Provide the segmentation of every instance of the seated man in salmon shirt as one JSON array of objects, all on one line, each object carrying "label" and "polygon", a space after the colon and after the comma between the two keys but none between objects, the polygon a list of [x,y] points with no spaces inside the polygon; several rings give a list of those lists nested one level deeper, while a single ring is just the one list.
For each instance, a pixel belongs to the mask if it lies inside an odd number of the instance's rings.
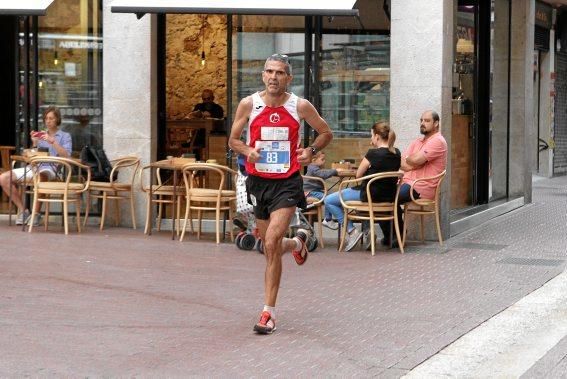
[{"label": "seated man in salmon shirt", "polygon": [[[425,112],[421,115],[420,122],[420,132],[423,136],[413,141],[402,155],[401,162],[401,169],[405,172],[399,194],[398,209],[398,222],[401,230],[403,230],[403,224],[401,204],[411,201],[410,192],[411,186],[416,179],[435,176],[446,169],[447,159],[447,144],[445,139],[439,131],[440,123],[440,119],[437,112],[430,110]],[[435,194],[435,190],[438,180],[417,182],[413,192],[414,198],[434,199]],[[390,223],[385,221],[382,225],[385,237],[381,240],[383,245],[390,245]]]}]

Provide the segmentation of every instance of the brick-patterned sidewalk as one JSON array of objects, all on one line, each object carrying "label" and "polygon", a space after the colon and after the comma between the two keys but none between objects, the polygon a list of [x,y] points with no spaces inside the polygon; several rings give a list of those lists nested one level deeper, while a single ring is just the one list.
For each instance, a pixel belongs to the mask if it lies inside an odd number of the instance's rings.
[{"label": "brick-patterned sidewalk", "polygon": [[448,241],[442,250],[435,244],[409,248],[405,255],[385,250],[372,257],[367,252],[337,253],[335,244],[312,254],[305,267],[297,267],[290,256],[285,256],[283,281],[278,301],[278,331],[270,336],[253,335],[252,329],[262,305],[264,257],[254,252],[243,252],[230,244],[216,245],[209,240],[198,242],[191,236],[183,242],[170,240],[168,231],[145,237],[140,230],[110,228],[101,233],[94,227],[79,235],[74,232],[66,237],[57,231],[26,233],[0,220],[0,284],[3,290],[0,299],[0,376],[213,376],[217,377],[310,376],[401,376],[431,355],[562,272],[565,266],[567,239],[567,177],[534,182],[534,203],[498,218]]}]

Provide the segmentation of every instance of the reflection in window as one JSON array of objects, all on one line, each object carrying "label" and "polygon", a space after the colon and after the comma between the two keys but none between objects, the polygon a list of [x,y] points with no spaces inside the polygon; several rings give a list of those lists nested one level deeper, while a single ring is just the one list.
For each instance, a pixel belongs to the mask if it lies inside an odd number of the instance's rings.
[{"label": "reflection in window", "polygon": [[[39,50],[39,115],[47,106],[54,105],[60,108],[62,117],[61,128],[72,135],[74,156],[78,154],[84,145],[102,145],[102,51],[103,47],[102,32],[102,0],[94,0],[87,2],[79,2],[72,0],[56,0],[50,7],[46,16],[39,18],[38,46]],[[39,117],[39,127],[43,128],[41,116]]]},{"label": "reflection in window", "polygon": [[357,165],[370,147],[371,126],[377,121],[389,121],[390,68],[390,39],[388,35],[322,34],[322,54],[320,82],[321,106],[321,114],[333,131],[335,142],[326,149],[328,162],[338,162],[345,159],[354,160]]},{"label": "reflection in window", "polygon": [[371,126],[375,121],[389,120],[389,85],[390,45],[389,36],[375,35],[333,35],[323,35],[323,45],[321,67],[321,112],[323,117],[330,125],[336,136],[369,136]]},{"label": "reflection in window", "polygon": [[[235,81],[232,102],[237,105],[241,99],[265,88],[261,75],[267,58],[275,53],[288,55],[292,69],[293,79],[288,92],[292,92],[299,96],[304,98],[304,66],[305,50],[304,17],[296,16],[237,16],[235,24],[236,29],[233,33],[233,80]],[[233,107],[235,112],[237,107]]]},{"label": "reflection in window", "polygon": [[304,60],[305,52],[304,17],[296,16],[237,16],[235,25],[237,29],[233,34],[234,49],[233,54],[233,76],[236,81],[235,85],[236,93],[232,103],[237,104],[243,98],[257,91],[265,89],[261,76],[266,58],[275,53],[285,54],[289,56],[292,68],[293,80],[288,91],[300,96],[304,96],[303,78]]}]

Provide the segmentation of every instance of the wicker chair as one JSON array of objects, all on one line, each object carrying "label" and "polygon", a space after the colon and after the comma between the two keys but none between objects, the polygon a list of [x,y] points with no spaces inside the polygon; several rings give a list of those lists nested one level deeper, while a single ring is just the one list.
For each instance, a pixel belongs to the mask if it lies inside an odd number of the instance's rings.
[{"label": "wicker chair", "polygon": [[[135,178],[140,164],[140,159],[132,156],[119,158],[111,161],[113,168],[110,175],[110,182],[91,181],[87,195],[87,203],[84,221],[84,225],[86,225],[92,198],[102,200],[102,212],[100,222],[100,230],[103,230],[104,226],[108,200],[114,200],[115,204],[115,225],[118,226],[120,219],[120,206],[119,202],[122,200],[129,201],[130,205],[133,229],[136,229],[136,221],[133,191]],[[115,180],[115,178],[123,180],[121,181]]]},{"label": "wicker chair", "polygon": [[[443,242],[440,225],[439,202],[440,192],[441,186],[446,174],[446,170],[437,175],[430,177],[417,179],[411,186],[410,191],[411,201],[404,204],[404,218],[403,243],[405,244],[407,232],[408,215],[420,215],[420,233],[421,241],[424,242],[424,216],[429,215],[435,216],[436,226],[439,242],[442,247]],[[424,181],[434,181],[437,180],[434,199],[415,199],[413,195],[413,191],[415,184]]]},{"label": "wicker chair", "polygon": [[[404,253],[401,235],[397,221],[398,207],[398,198],[403,172],[384,172],[365,176],[360,178],[342,181],[339,187],[339,196],[341,204],[344,210],[344,223],[342,229],[339,251],[342,251],[346,237],[347,225],[349,220],[360,221],[368,220],[370,224],[370,229],[371,247],[372,255],[375,255],[375,221],[389,221],[394,224],[395,231],[401,253]],[[370,190],[371,185],[376,181],[388,178],[397,178],[397,187],[395,196],[393,202],[387,202],[373,203]],[[356,185],[361,184],[364,180],[369,180],[366,188],[368,200],[368,202],[356,201],[346,201],[343,199],[340,191],[350,185]]]},{"label": "wicker chair", "polygon": [[303,175],[303,179],[312,180],[316,181],[321,182],[324,196],[320,199],[313,199],[312,203],[308,198],[308,205],[307,209],[302,212],[307,218],[312,225],[313,223],[313,217],[316,217],[318,225],[318,242],[322,249],[324,248],[323,235],[323,228],[322,224],[324,217],[323,208],[324,210],[324,201],[328,191],[325,180],[319,177],[309,176]]},{"label": "wicker chair", "polygon": [[[221,213],[229,212],[229,220],[232,220],[236,201],[236,191],[227,189],[227,176],[232,175],[235,183],[237,172],[228,167],[216,164],[204,163],[189,163],[183,167],[183,175],[185,184],[186,196],[186,207],[184,221],[180,239],[183,240],[188,222],[190,222],[191,231],[193,231],[193,220],[191,215],[192,211],[197,210],[198,227],[197,238],[200,239],[201,232],[202,216],[204,211],[215,211],[216,243],[220,243],[220,225]],[[208,178],[202,186],[197,186],[195,178],[204,173]],[[235,240],[231,226],[230,231],[231,241]],[[212,180],[211,176],[217,176],[218,180]]]},{"label": "wicker chair", "polygon": [[[49,207],[51,203],[62,203],[65,234],[68,234],[68,212],[70,204],[75,204],[77,229],[81,231],[80,215],[82,196],[89,188],[91,174],[89,167],[75,160],[61,157],[38,156],[31,159],[30,164],[33,171],[38,172],[39,165],[44,164],[57,165],[58,171],[62,173],[61,180],[49,181],[42,181],[39,174],[34,174],[33,201],[31,219],[34,220],[36,214],[36,210],[40,203],[46,203],[45,217],[44,221],[45,229],[47,231],[49,214]],[[29,226],[29,233],[33,228],[33,222]],[[86,173],[86,178],[81,174]]]}]

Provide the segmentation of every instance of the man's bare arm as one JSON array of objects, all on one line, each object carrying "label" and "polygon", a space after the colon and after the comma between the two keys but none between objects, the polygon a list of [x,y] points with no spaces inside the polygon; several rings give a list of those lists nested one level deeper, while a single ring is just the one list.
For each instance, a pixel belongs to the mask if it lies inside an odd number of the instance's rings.
[{"label": "man's bare arm", "polygon": [[229,147],[234,151],[247,157],[248,160],[252,154],[252,159],[257,158],[253,155],[256,150],[249,146],[240,139],[243,131],[248,121],[252,108],[252,98],[249,96],[243,99],[242,99],[237,108],[228,143]]},{"label": "man's bare arm", "polygon": [[406,163],[414,168],[418,168],[424,165],[427,161],[427,159],[423,151],[419,151],[406,157],[405,162],[406,160]]},{"label": "man's bare arm", "polygon": [[[333,137],[332,132],[325,120],[321,117],[313,105],[308,101],[304,99],[300,99],[298,105],[298,111],[299,117],[305,120],[318,134],[314,141],[310,144],[318,150],[321,150],[327,146],[331,141]],[[305,149],[301,148],[297,150],[299,162],[303,164],[308,164],[311,160],[311,149]]]},{"label": "man's bare arm", "polygon": [[415,153],[410,155],[402,155],[401,162],[401,169],[404,171],[410,171],[419,168],[424,165],[428,161],[425,155],[421,150]]}]

